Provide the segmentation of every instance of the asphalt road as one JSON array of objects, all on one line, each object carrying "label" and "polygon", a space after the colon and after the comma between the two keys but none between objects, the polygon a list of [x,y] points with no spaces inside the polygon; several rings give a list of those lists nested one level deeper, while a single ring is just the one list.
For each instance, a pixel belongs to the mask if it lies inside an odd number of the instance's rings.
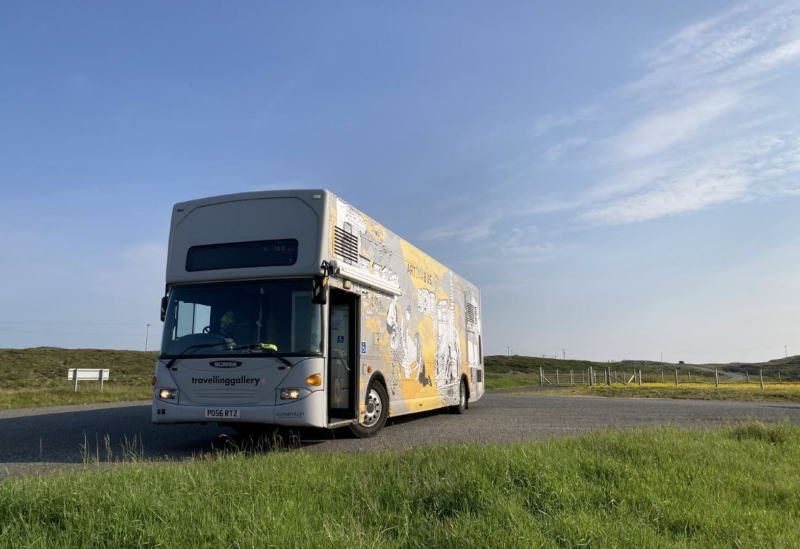
[{"label": "asphalt road", "polygon": [[[445,413],[431,413],[394,419],[376,438],[365,440],[350,438],[346,431],[309,431],[300,433],[303,447],[310,451],[345,451],[358,452],[401,449],[420,445],[470,443],[504,443],[573,435],[609,427],[630,428],[667,424],[701,428],[708,428],[751,419],[772,422],[785,418],[800,423],[800,405],[796,404],[559,396],[518,396],[509,391],[496,391],[488,393],[462,416]],[[86,453],[106,459],[106,438],[114,456],[118,458],[124,445],[151,459],[167,458],[178,460],[214,449],[244,447],[247,440],[228,429],[210,425],[153,426],[150,422],[150,407],[148,403],[135,403],[73,406],[0,411],[0,479],[10,475],[33,474],[52,469],[81,467]]]}]

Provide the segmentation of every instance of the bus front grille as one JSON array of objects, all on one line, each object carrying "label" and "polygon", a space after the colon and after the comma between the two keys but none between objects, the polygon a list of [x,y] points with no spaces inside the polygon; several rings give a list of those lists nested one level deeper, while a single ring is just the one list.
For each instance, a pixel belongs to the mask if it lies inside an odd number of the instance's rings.
[{"label": "bus front grille", "polygon": [[218,389],[198,389],[193,392],[195,397],[193,400],[199,404],[250,404],[258,402],[263,399],[267,395],[262,395],[260,391],[254,390],[249,390],[227,389],[222,390]]}]

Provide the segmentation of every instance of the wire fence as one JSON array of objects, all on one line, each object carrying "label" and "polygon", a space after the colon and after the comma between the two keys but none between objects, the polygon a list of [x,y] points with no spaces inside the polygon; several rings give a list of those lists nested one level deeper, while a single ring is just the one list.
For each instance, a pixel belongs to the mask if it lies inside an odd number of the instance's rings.
[{"label": "wire fence", "polygon": [[652,368],[645,370],[632,368],[628,369],[619,369],[610,367],[600,368],[590,367],[578,370],[573,369],[565,370],[558,369],[550,370],[540,367],[538,373],[539,385],[566,386],[584,385],[589,386],[620,386],[642,386],[655,384],[681,386],[692,386],[713,384],[715,387],[748,384],[756,385],[762,388],[767,384],[800,383],[800,372],[785,373],[779,372],[765,372],[761,369],[744,369],[737,371],[714,369],[680,369]]}]

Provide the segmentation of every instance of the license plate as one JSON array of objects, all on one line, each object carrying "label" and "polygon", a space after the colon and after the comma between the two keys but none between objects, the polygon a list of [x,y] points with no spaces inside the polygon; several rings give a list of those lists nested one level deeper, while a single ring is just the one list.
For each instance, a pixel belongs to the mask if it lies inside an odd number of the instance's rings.
[{"label": "license plate", "polygon": [[238,419],[240,416],[240,409],[215,408],[213,409],[205,409],[205,418],[218,419]]}]

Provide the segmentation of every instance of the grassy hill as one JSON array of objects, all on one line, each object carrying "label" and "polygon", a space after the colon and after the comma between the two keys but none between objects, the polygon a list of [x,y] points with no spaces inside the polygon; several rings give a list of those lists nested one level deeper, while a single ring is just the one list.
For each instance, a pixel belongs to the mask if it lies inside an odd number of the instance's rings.
[{"label": "grassy hill", "polygon": [[148,385],[158,356],[158,352],[90,349],[68,349],[48,347],[22,349],[0,349],[0,388],[11,389],[21,389],[71,386],[67,379],[67,370],[71,368],[110,368],[110,375],[109,385]]},{"label": "grassy hill", "polygon": [[800,356],[792,356],[787,358],[779,359],[761,363],[735,363],[722,365],[727,371],[744,373],[749,372],[751,376],[757,374],[759,369],[763,370],[764,376],[768,376],[774,378],[781,374],[781,379],[787,380],[800,381]]},{"label": "grassy hill", "polygon": [[[146,399],[150,398],[150,380],[158,352],[41,347],[25,349],[0,349],[0,409],[23,407]],[[777,381],[778,372],[783,381],[800,381],[800,356],[754,364],[738,363],[718,365],[682,365],[650,363],[637,364],[625,363],[602,363],[578,360],[515,356],[485,356],[487,388],[531,386],[538,384],[538,368],[543,367],[550,378],[558,370],[566,377],[572,369],[577,377],[591,367],[600,372],[607,366],[618,372],[619,377],[629,377],[634,369],[641,369],[644,377],[655,382],[664,370],[668,382],[677,367],[682,382],[691,373],[693,380],[711,382],[714,367],[730,378],[749,372],[751,376],[757,376],[760,368],[766,379]],[[82,381],[78,393],[73,392],[71,383],[67,381],[67,369],[76,368],[110,368],[110,378],[101,394],[96,383]]]},{"label": "grassy hill", "polygon": [[[0,349],[0,409],[44,406],[141,400],[151,398],[150,379],[158,356],[157,352],[88,349],[70,349],[41,347],[25,349]],[[72,383],[67,380],[67,371],[71,368],[110,368],[110,378],[101,393],[97,382],[81,382],[77,393],[73,391]]]},{"label": "grassy hill", "polygon": [[575,373],[584,371],[591,367],[601,371],[606,367],[619,372],[630,372],[641,369],[644,376],[659,376],[662,371],[673,374],[677,368],[680,379],[686,379],[689,372],[700,381],[713,380],[713,370],[718,369],[722,375],[739,377],[746,373],[757,377],[762,370],[765,379],[777,380],[779,372],[783,381],[800,381],[800,356],[796,356],[759,363],[702,364],[680,364],[629,361],[611,363],[522,356],[517,355],[507,356],[497,355],[485,357],[485,365],[488,379],[506,377],[511,374],[519,376],[536,376],[537,383],[540,366],[549,374],[557,370],[568,373],[572,369]]}]

